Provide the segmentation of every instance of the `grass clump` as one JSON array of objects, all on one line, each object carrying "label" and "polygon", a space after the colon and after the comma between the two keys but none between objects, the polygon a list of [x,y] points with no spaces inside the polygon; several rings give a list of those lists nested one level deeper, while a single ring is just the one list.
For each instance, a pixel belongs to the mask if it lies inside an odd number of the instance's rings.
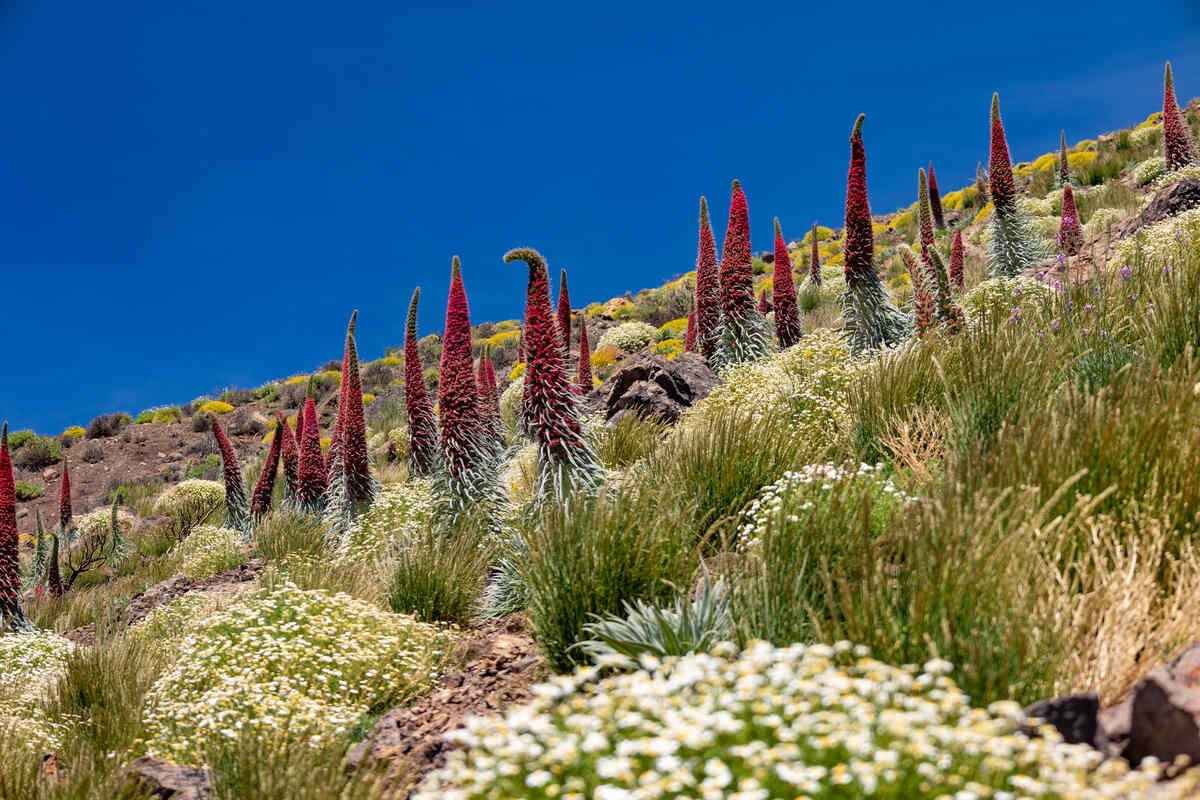
[{"label": "grass clump", "polygon": [[476,616],[490,562],[489,549],[473,527],[457,526],[448,532],[426,529],[400,546],[394,558],[395,563],[388,588],[387,603],[392,610],[399,613],[408,613],[425,622],[448,622],[466,626]]}]

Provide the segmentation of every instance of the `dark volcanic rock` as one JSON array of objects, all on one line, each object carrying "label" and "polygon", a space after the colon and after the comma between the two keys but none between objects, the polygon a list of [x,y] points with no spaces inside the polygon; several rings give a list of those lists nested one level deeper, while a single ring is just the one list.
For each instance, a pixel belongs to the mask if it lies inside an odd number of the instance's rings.
[{"label": "dark volcanic rock", "polygon": [[1118,239],[1132,235],[1142,228],[1195,207],[1200,207],[1200,179],[1188,178],[1161,188],[1142,212],[1137,216],[1121,224],[1116,231]]},{"label": "dark volcanic rock", "polygon": [[1054,727],[1063,737],[1066,742],[1074,744],[1095,744],[1099,726],[1098,719],[1100,704],[1098,695],[1091,692],[1068,695],[1035,703],[1025,709],[1024,713],[1027,718],[1035,718]]},{"label": "dark volcanic rock", "polygon": [[673,423],[689,407],[708,395],[719,381],[699,354],[683,353],[673,360],[649,353],[641,353],[634,356],[602,386],[592,392],[584,401],[585,407],[592,411],[602,413],[611,422],[624,413],[633,413],[643,417],[654,418]]},{"label": "dark volcanic rock", "polygon": [[1194,765],[1200,760],[1200,693],[1174,680],[1168,668],[1158,667],[1146,675],[1134,690],[1130,712],[1130,726],[1128,739],[1122,755],[1133,765],[1138,765],[1145,757],[1152,756],[1165,763],[1172,763],[1179,755],[1186,755]]}]

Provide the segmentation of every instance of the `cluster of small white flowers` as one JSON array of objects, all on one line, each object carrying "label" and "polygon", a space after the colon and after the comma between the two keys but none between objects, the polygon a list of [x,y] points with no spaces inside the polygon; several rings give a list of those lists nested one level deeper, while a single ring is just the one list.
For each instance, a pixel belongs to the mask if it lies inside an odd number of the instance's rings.
[{"label": "cluster of small white flowers", "polygon": [[980,283],[968,292],[963,299],[964,308],[970,316],[977,316],[985,310],[1001,309],[1007,315],[1012,307],[1020,307],[1023,313],[1029,313],[1053,299],[1053,290],[1040,281],[1022,276],[1014,277],[1000,277],[990,278]]},{"label": "cluster of small white flowers", "polygon": [[188,479],[165,490],[156,500],[154,506],[154,513],[169,516],[176,516],[185,511],[189,512],[193,509],[206,509],[224,503],[225,491],[221,482],[198,479]]},{"label": "cluster of small white flowers", "polygon": [[1189,179],[1200,179],[1200,165],[1190,164],[1165,174],[1156,182],[1156,186],[1163,186],[1175,183],[1182,180]]},{"label": "cluster of small white flowers", "polygon": [[1139,147],[1144,146],[1156,141],[1159,137],[1162,129],[1160,125],[1151,125],[1143,128],[1134,129],[1130,134],[1130,139],[1132,144]]},{"label": "cluster of small white flowers", "polygon": [[178,642],[193,629],[197,621],[211,614],[220,607],[221,601],[212,596],[197,592],[188,592],[152,609],[143,619],[128,628],[125,635],[151,648],[167,653],[177,652]]},{"label": "cluster of small white flowers", "polygon": [[1050,198],[1030,198],[1021,198],[1020,203],[1028,214],[1035,217],[1047,217],[1054,216],[1054,212],[1052,202]]},{"label": "cluster of small white flowers", "polygon": [[1196,248],[1200,242],[1200,208],[1193,208],[1143,229],[1135,236],[1121,240],[1115,246],[1110,264],[1115,268],[1124,265],[1133,266],[1140,259],[1153,267],[1164,267],[1183,257],[1188,250]]},{"label": "cluster of small white flowers", "polygon": [[1166,173],[1166,161],[1164,156],[1160,155],[1148,158],[1134,166],[1131,172],[1133,179],[1138,186],[1144,186],[1161,178]]},{"label": "cluster of small white flowers", "polygon": [[201,578],[236,566],[247,561],[247,556],[243,548],[243,534],[237,530],[209,525],[202,525],[194,528],[189,536],[173,548],[183,556],[181,571],[184,575],[191,578]]},{"label": "cluster of small white flowers", "polygon": [[595,347],[613,346],[620,350],[628,352],[634,352],[641,349],[652,342],[657,341],[659,337],[659,329],[647,323],[639,321],[629,321],[621,324],[604,332]]},{"label": "cluster of small white flowers", "polygon": [[41,632],[33,634],[0,635],[0,673],[3,677],[3,683],[0,687],[0,729],[12,734],[16,741],[22,741],[32,748],[45,750],[57,747],[63,733],[62,726],[49,722],[42,709],[40,701],[48,689],[61,674],[67,658],[74,646],[70,641],[54,633]]},{"label": "cluster of small white flowers", "polygon": [[768,357],[727,369],[721,375],[723,383],[686,413],[672,435],[680,435],[696,426],[704,425],[732,413],[748,413],[760,418],[785,408],[790,414],[797,433],[818,447],[832,442],[847,431],[847,390],[858,368],[842,333],[823,328],[807,334],[795,345]]},{"label": "cluster of small white flowers", "polygon": [[446,765],[426,778],[415,800],[471,800],[475,798],[541,798],[631,800],[678,798],[762,800],[797,797],[1014,798],[1109,798],[1141,796],[1152,787],[1167,797],[1193,796],[1199,782],[1192,777],[1156,787],[1157,767],[1133,771],[1116,763],[1100,765],[1100,754],[1086,746],[1064,744],[1052,730],[1033,740],[1016,733],[1021,709],[1014,703],[997,703],[985,710],[974,708],[948,675],[952,665],[940,660],[898,668],[868,658],[865,649],[847,644],[777,647],[754,641],[739,655],[731,645],[719,645],[714,652],[665,661],[643,660],[643,670],[599,679],[592,668],[535,688],[535,700],[501,718],[474,718],[449,738],[465,747],[451,752]]},{"label": "cluster of small white flowers", "polygon": [[[74,523],[77,533],[84,538],[96,534],[105,535],[111,533],[112,513],[111,507],[102,507],[75,518]],[[123,508],[119,508],[117,518],[118,527],[123,536],[131,533],[137,520],[131,513]]]},{"label": "cluster of small white flowers", "polygon": [[847,481],[853,481],[862,491],[893,499],[898,503],[910,502],[915,499],[895,486],[892,480],[883,476],[884,465],[860,463],[856,467],[833,464],[810,464],[797,471],[786,472],[782,478],[764,487],[756,498],[741,512],[744,522],[739,526],[737,544],[739,549],[746,550],[757,546],[764,534],[783,515],[789,522],[799,522],[799,514],[814,508],[823,495],[833,490],[835,486]]},{"label": "cluster of small white flowers", "polygon": [[441,669],[452,634],[450,630],[417,622],[411,617],[389,613],[353,597],[284,585],[242,598],[226,609],[196,623],[194,630],[180,642],[178,662],[158,679],[148,694],[144,717],[148,752],[182,764],[200,764],[206,748],[224,740],[250,735],[319,743],[340,735],[370,708],[403,701],[430,687]]},{"label": "cluster of small white flowers", "polygon": [[367,512],[356,518],[338,545],[338,557],[346,561],[367,564],[388,560],[398,547],[430,526],[434,503],[431,482],[415,478],[404,483],[384,485]]}]

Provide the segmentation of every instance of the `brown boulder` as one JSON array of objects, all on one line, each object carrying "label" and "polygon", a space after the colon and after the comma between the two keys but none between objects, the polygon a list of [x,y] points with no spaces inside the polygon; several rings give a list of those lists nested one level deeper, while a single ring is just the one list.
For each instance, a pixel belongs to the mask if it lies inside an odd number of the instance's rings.
[{"label": "brown boulder", "polygon": [[1125,238],[1134,234],[1143,227],[1148,226],[1192,208],[1200,207],[1200,179],[1188,178],[1171,184],[1160,189],[1139,215],[1124,222],[1116,228],[1116,238]]},{"label": "brown boulder", "polygon": [[136,759],[127,766],[128,773],[134,776],[141,789],[149,792],[152,797],[164,800],[203,800],[211,795],[208,779],[204,770],[198,768],[175,765],[163,760],[147,756]]},{"label": "brown boulder", "polygon": [[1200,693],[1173,679],[1167,667],[1156,667],[1139,682],[1132,695],[1129,736],[1122,755],[1133,765],[1139,764],[1144,758],[1152,756],[1165,763],[1172,763],[1179,755],[1186,755],[1192,763],[1200,762]]},{"label": "brown boulder", "polygon": [[[1024,713],[1027,720],[1039,720],[1043,724],[1052,725],[1067,743],[1095,745],[1099,728],[1098,717],[1100,706],[1098,694],[1091,692],[1068,695],[1035,703],[1025,708]],[[1027,722],[1023,729],[1032,736],[1037,730]]]},{"label": "brown boulder", "polygon": [[673,360],[655,354],[641,353],[632,357],[607,381],[584,400],[584,407],[594,412],[601,413],[612,423],[620,414],[633,413],[646,418],[656,418],[669,423],[676,422],[683,411],[708,395],[719,381],[700,355],[693,353],[683,353]]}]

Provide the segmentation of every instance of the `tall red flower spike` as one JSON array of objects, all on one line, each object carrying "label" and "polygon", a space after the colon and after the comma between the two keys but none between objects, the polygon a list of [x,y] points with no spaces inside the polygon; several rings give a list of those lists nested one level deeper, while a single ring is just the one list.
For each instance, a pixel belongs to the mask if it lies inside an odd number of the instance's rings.
[{"label": "tall red flower spike", "polygon": [[847,182],[845,221],[844,270],[847,288],[843,298],[843,313],[852,351],[857,352],[895,346],[906,336],[911,327],[910,322],[885,293],[874,265],[874,243],[871,214],[867,190],[865,149],[862,137],[862,126],[866,115],[860,115],[855,122],[850,139],[851,153]]},{"label": "tall red flower spike", "polygon": [[[277,410],[276,415],[277,423],[274,439],[281,439],[281,453],[285,483],[284,497],[289,502],[294,502],[296,495],[298,483],[298,447],[296,438],[292,429],[288,426],[282,413]],[[302,418],[302,412],[297,418]]]},{"label": "tall red flower spike", "polygon": [[1058,169],[1059,171],[1058,179],[1060,184],[1064,186],[1070,183],[1069,161],[1068,158],[1065,134],[1065,130],[1062,130],[1060,136],[1060,149]]},{"label": "tall red flower spike", "polygon": [[759,294],[758,310],[761,315],[765,317],[772,310],[767,298],[767,292],[765,289]]},{"label": "tall red flower spike", "polygon": [[413,475],[430,476],[436,469],[440,459],[437,427],[432,404],[426,384],[418,351],[417,319],[420,291],[419,287],[414,290],[411,300],[406,324],[404,377],[406,409],[409,432],[409,470]]},{"label": "tall red flower spike", "polygon": [[718,274],[721,318],[720,329],[719,361],[723,364],[737,364],[755,359],[766,354],[769,350],[763,329],[762,319],[755,308],[751,243],[747,200],[739,181],[735,179],[732,184],[729,217]]},{"label": "tall red flower spike", "polygon": [[775,326],[777,339],[781,348],[787,348],[798,342],[802,334],[802,329],[790,255],[777,217],[774,221],[775,236],[774,241],[774,271],[772,295],[775,317]]},{"label": "tall red flower spike", "polygon": [[303,413],[303,436],[299,444],[297,504],[303,511],[320,512],[324,507],[324,497],[327,487],[327,474],[321,449],[319,424],[314,403],[312,397],[306,397]]},{"label": "tall red flower spike", "polygon": [[699,240],[696,268],[696,295],[695,310],[697,326],[697,341],[701,355],[706,359],[711,359],[716,351],[719,339],[720,317],[719,277],[715,243],[706,200],[702,195],[700,203]]},{"label": "tall red flower spike", "polygon": [[990,186],[990,195],[997,215],[1006,216],[1015,211],[1017,198],[1009,150],[1000,113],[998,93],[993,94],[991,112],[991,141],[989,166]]},{"label": "tall red flower spike", "polygon": [[250,510],[252,517],[256,520],[260,518],[270,510],[279,464],[281,459],[282,445],[285,437],[283,431],[277,428],[272,438],[262,471],[252,493]]},{"label": "tall red flower spike", "polygon": [[[577,385],[581,393],[585,394],[593,390],[593,378],[591,366],[591,353],[586,324],[585,320],[581,316],[580,323],[580,342],[578,355],[577,376]],[[691,350],[695,351],[694,311],[689,316],[689,334],[692,340]]]},{"label": "tall red flower spike", "polygon": [[510,250],[504,257],[504,262],[524,261],[528,266],[528,278],[525,327],[528,361],[524,378],[524,398],[526,419],[538,446],[539,473],[537,487],[537,497],[564,496],[570,485],[592,488],[598,485],[602,476],[602,470],[584,434],[576,398],[568,378],[550,306],[547,266],[543,257],[530,247]]},{"label": "tall red flower spike", "polygon": [[560,338],[562,342],[565,361],[569,360],[571,352],[571,305],[569,295],[566,271],[564,267],[560,272],[560,289],[558,298],[557,313]]},{"label": "tall red flower spike", "polygon": [[955,287],[961,289],[964,285],[964,247],[961,230],[956,232],[952,245],[949,269],[950,278]]},{"label": "tall red flower spike", "polygon": [[0,634],[8,632],[28,632],[35,629],[33,625],[25,616],[20,605],[21,587],[20,583],[19,542],[16,521],[16,498],[11,456],[8,444],[7,421],[0,430]]},{"label": "tall red flower spike", "polygon": [[901,246],[900,251],[909,273],[913,289],[913,308],[917,335],[922,336],[934,327],[935,323],[936,306],[931,288],[931,278],[926,263],[915,255],[909,246]]},{"label": "tall red flower spike", "polygon": [[925,172],[921,168],[918,173],[918,217],[921,240],[921,260],[925,266],[927,275],[933,278],[931,290],[936,302],[937,317],[952,332],[957,332],[965,319],[965,315],[952,298],[950,283],[945,263],[935,246],[934,225],[930,191]]},{"label": "tall red flower spike", "polygon": [[52,533],[50,551],[46,575],[46,586],[51,596],[60,597],[64,594],[65,590],[61,575],[60,560],[60,534]]},{"label": "tall red flower spike", "polygon": [[479,414],[486,432],[491,435],[494,444],[498,446],[502,441],[502,425],[500,412],[499,397],[494,367],[490,357],[481,356],[477,367],[476,384],[478,388]]},{"label": "tall red flower spike", "polygon": [[344,352],[337,418],[331,450],[335,442],[338,449],[330,460],[335,468],[340,468],[345,484],[345,498],[352,508],[360,511],[374,500],[374,483],[370,474],[361,379],[355,336],[357,311],[354,311],[348,324]]},{"label": "tall red flower spike", "polygon": [[225,493],[227,515],[226,526],[249,534],[253,527],[247,502],[246,494],[236,454],[219,420],[214,418],[212,422],[214,436],[217,442],[223,461]]},{"label": "tall red flower spike", "polygon": [[1069,183],[1064,185],[1062,204],[1062,213],[1058,237],[1061,250],[1071,256],[1076,256],[1084,244],[1084,237],[1080,224],[1072,187]]},{"label": "tall red flower spike", "polygon": [[1171,65],[1168,61],[1165,68],[1163,102],[1163,135],[1166,163],[1166,168],[1168,172],[1199,162],[1196,146],[1186,119],[1180,109],[1175,91]]},{"label": "tall red flower spike", "polygon": [[684,344],[685,352],[695,352],[697,343],[696,318],[695,310],[693,309],[688,313]]},{"label": "tall red flower spike", "polygon": [[818,240],[818,223],[814,222],[812,227],[811,236],[810,271],[810,279],[815,286],[821,286],[822,280]]},{"label": "tall red flower spike", "polygon": [[946,226],[943,209],[933,164],[929,162],[928,184],[933,220],[937,230],[945,230]]},{"label": "tall red flower spike", "polygon": [[62,480],[60,488],[59,510],[60,520],[60,530],[65,533],[71,530],[73,514],[71,496],[71,486],[69,464],[64,459],[64,466]]}]

